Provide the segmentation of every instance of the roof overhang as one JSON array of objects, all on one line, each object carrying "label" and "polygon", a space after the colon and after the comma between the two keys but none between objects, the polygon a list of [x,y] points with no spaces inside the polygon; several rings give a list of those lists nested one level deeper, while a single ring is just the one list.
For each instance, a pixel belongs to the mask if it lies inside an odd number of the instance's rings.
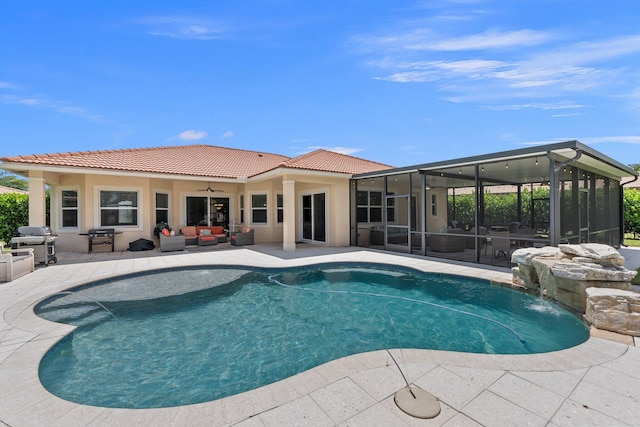
[{"label": "roof overhang", "polygon": [[120,176],[124,176],[140,178],[180,180],[189,181],[219,182],[222,183],[244,183],[248,179],[245,177],[232,178],[226,177],[218,177],[191,175],[154,173],[152,172],[126,171],[111,169],[90,168],[46,165],[19,163],[17,162],[5,162],[0,164],[0,168],[28,178],[30,171],[36,171],[45,173],[66,174],[82,174],[107,176],[117,174]]},{"label": "roof overhang", "polygon": [[[354,175],[354,179],[376,177],[415,172],[429,174],[453,175],[464,172],[464,176],[473,179],[475,166],[483,167],[483,178],[492,178],[497,183],[505,182],[522,183],[548,179],[549,171],[539,166],[544,159],[551,159],[557,164],[567,162],[573,166],[619,180],[625,177],[637,176],[638,172],[575,140],[561,143],[551,144],[489,154],[423,164],[371,173]],[[516,163],[518,167],[512,167],[507,174],[504,166],[510,163]],[[527,159],[535,159],[535,161],[524,162]]]}]

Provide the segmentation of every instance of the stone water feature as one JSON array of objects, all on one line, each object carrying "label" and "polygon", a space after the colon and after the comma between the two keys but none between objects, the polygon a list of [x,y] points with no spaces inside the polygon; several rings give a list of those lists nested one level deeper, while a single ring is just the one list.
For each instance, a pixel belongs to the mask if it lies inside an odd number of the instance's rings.
[{"label": "stone water feature", "polygon": [[632,291],[631,281],[638,272],[624,268],[624,258],[612,247],[600,244],[561,244],[557,247],[525,248],[516,250],[512,255],[511,261],[518,265],[512,269],[514,284],[526,288],[546,297],[554,300],[574,311],[583,314],[586,321],[597,328],[634,336],[640,336],[640,294]]}]

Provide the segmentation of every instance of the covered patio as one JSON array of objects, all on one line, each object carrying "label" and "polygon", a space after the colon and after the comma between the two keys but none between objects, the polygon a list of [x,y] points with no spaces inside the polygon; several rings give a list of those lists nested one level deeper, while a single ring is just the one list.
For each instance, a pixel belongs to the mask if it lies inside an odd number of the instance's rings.
[{"label": "covered patio", "polygon": [[351,241],[353,245],[487,264],[509,266],[511,252],[520,247],[555,245],[561,243],[602,243],[618,248],[622,240],[622,187],[638,175],[636,171],[577,141],[559,143],[357,175],[351,181]]}]

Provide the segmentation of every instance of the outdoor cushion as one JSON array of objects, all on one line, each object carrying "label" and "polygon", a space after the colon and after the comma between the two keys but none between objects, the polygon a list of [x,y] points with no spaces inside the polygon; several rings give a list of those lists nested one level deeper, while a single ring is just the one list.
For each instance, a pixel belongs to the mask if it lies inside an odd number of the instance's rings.
[{"label": "outdoor cushion", "polygon": [[196,236],[198,235],[195,226],[186,226],[181,228],[181,234],[182,234],[189,237],[192,236]]},{"label": "outdoor cushion", "polygon": [[171,233],[167,228],[163,228],[161,232],[166,236],[170,236],[171,234]]},{"label": "outdoor cushion", "polygon": [[211,234],[212,234],[210,229],[200,229],[199,231],[199,235],[202,236],[211,236]]}]

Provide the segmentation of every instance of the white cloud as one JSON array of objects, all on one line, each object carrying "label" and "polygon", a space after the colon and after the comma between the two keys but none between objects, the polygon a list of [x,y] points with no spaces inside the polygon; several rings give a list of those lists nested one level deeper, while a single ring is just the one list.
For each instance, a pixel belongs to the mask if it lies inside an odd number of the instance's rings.
[{"label": "white cloud", "polygon": [[234,132],[230,130],[229,130],[225,132],[219,137],[224,138],[230,138],[235,136]]},{"label": "white cloud", "polygon": [[633,144],[640,144],[640,135],[622,135],[620,136],[607,136],[593,137],[571,138],[555,138],[550,140],[538,141],[530,141],[521,144],[524,145],[542,145],[561,142],[573,140],[577,140],[582,143],[590,145],[593,144],[612,143]]},{"label": "white cloud", "polygon": [[406,45],[406,49],[417,50],[452,51],[498,49],[515,47],[532,46],[544,43],[552,39],[553,35],[551,33],[527,29],[507,32],[493,31],[487,31],[482,33],[439,40],[431,40],[428,38],[424,40],[420,40],[419,33],[415,43]]},{"label": "white cloud", "polygon": [[176,137],[179,139],[187,141],[199,140],[207,136],[207,132],[203,131],[195,130],[186,130],[182,132]]},{"label": "white cloud", "polygon": [[404,83],[435,83],[440,91],[451,93],[445,99],[461,102],[484,102],[491,100],[525,97],[538,98],[579,93],[596,89],[609,96],[616,96],[613,87],[621,88],[621,83],[634,81],[637,70],[609,62],[640,53],[640,35],[630,35],[576,42],[559,31],[541,31],[527,28],[508,31],[494,30],[447,37],[430,27],[426,28],[424,22],[417,24],[421,27],[390,32],[380,35],[365,34],[352,38],[351,42],[359,47],[358,51],[368,56],[367,64],[385,72],[373,79]]},{"label": "white cloud", "polygon": [[524,29],[512,31],[502,31],[492,30],[479,33],[456,37],[443,37],[431,30],[420,28],[409,31],[380,36],[368,35],[369,34],[354,36],[350,42],[361,50],[372,52],[387,51],[398,52],[405,51],[441,51],[445,52],[481,50],[513,48],[539,45],[552,40],[556,37],[554,33],[529,29]]},{"label": "white cloud", "polygon": [[139,20],[138,23],[149,28],[147,31],[149,35],[182,39],[209,40],[222,38],[224,32],[221,24],[213,21],[208,18],[195,16],[158,16],[156,17],[150,17]]},{"label": "white cloud", "polygon": [[578,140],[586,144],[614,143],[635,144],[640,144],[640,135],[627,135],[625,136],[611,136],[593,137],[589,137],[583,138]]},{"label": "white cloud", "polygon": [[101,115],[90,113],[87,109],[73,105],[66,101],[54,100],[42,97],[28,97],[12,95],[3,95],[0,99],[4,104],[15,104],[30,107],[47,109],[57,113],[87,120],[98,123],[106,123],[108,122],[107,118]]},{"label": "white cloud", "polygon": [[547,103],[533,103],[517,104],[503,105],[487,106],[483,107],[484,109],[500,111],[512,111],[529,109],[550,110],[555,110],[576,109],[585,108],[585,106],[581,104],[573,102],[565,101],[559,101],[561,102]]},{"label": "white cloud", "polygon": [[4,81],[0,81],[0,89],[16,89],[19,88],[15,85],[11,83]]}]

